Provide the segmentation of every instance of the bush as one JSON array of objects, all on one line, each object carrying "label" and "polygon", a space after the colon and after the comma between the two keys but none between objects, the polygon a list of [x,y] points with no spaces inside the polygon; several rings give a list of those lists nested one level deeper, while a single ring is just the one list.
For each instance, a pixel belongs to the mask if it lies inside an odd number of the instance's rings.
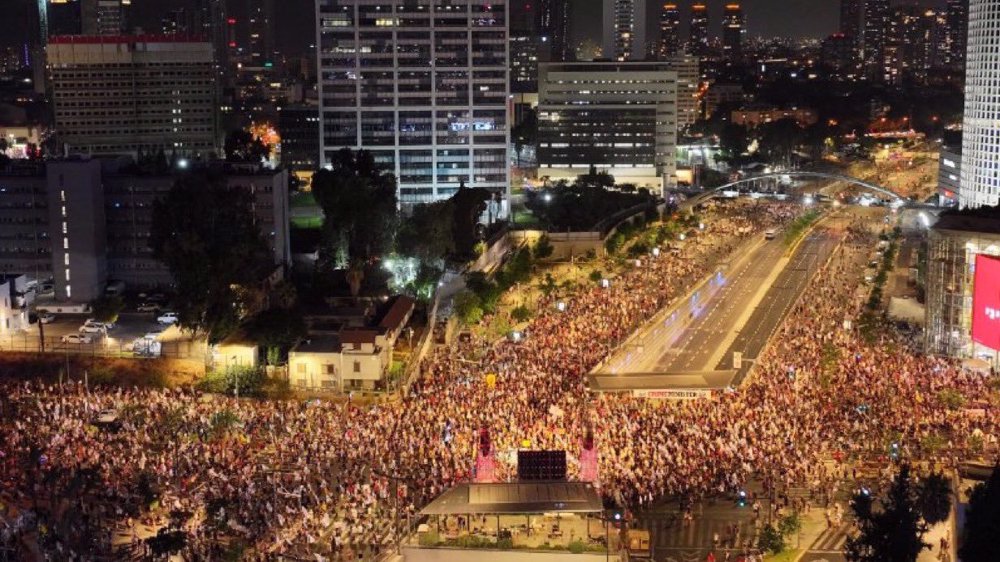
[{"label": "bush", "polygon": [[575,540],[570,542],[568,546],[569,551],[574,554],[583,554],[586,550],[586,545],[583,541],[579,540]]},{"label": "bush", "polygon": [[514,320],[519,323],[525,322],[529,320],[533,315],[532,311],[524,305],[520,305],[512,310],[511,315]]},{"label": "bush", "polygon": [[603,273],[599,270],[595,270],[590,273],[589,278],[592,282],[599,283],[603,278]]},{"label": "bush", "polygon": [[441,543],[440,537],[436,530],[431,530],[419,536],[419,545],[427,547],[432,547],[440,545]]},{"label": "bush", "polygon": [[497,541],[496,548],[504,550],[510,550],[514,548],[513,538],[506,537],[508,538],[502,538]]},{"label": "bush", "polygon": [[770,552],[773,554],[780,554],[785,548],[784,538],[778,530],[772,525],[765,525],[761,531],[758,540],[758,548],[763,551]]},{"label": "bush", "polygon": [[547,234],[543,234],[538,240],[533,249],[533,254],[535,259],[544,259],[549,257],[554,253],[554,249]]},{"label": "bush", "polygon": [[263,394],[263,388],[267,380],[262,370],[255,367],[230,367],[222,371],[214,371],[208,374],[196,384],[197,389],[206,392],[225,394],[235,394],[238,389],[239,396],[259,396]]},{"label": "bush", "polygon": [[467,290],[459,293],[454,300],[454,311],[460,321],[467,325],[477,324],[482,319],[483,313],[480,298],[473,292]]},{"label": "bush", "polygon": [[620,230],[610,237],[609,237],[605,243],[605,248],[608,254],[614,255],[625,242],[625,236],[621,229]]}]

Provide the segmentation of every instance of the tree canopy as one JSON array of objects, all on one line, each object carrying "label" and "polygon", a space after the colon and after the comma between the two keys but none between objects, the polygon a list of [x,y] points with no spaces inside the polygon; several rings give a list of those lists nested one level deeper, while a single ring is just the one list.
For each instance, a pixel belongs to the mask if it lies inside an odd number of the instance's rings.
[{"label": "tree canopy", "polygon": [[224,144],[224,151],[227,162],[249,162],[258,163],[268,156],[269,150],[265,143],[259,139],[254,137],[250,132],[240,129],[228,132]]},{"label": "tree canopy", "polygon": [[884,500],[878,506],[868,494],[860,494],[853,499],[851,507],[856,517],[859,534],[847,540],[845,555],[851,562],[915,562],[921,551],[931,546],[923,541],[927,528],[917,504],[917,490],[911,478],[909,465],[902,465]]},{"label": "tree canopy", "polygon": [[989,479],[977,485],[973,490],[967,507],[962,545],[959,551],[960,558],[965,562],[994,562],[1000,559],[1000,503],[1000,465],[996,465]]},{"label": "tree canopy", "polygon": [[375,162],[370,152],[343,149],[334,157],[331,169],[317,171],[312,180],[313,193],[324,214],[324,228],[337,246],[339,265],[357,261],[366,262],[379,258],[392,247],[396,216],[396,184],[394,176],[380,168]]},{"label": "tree canopy", "polygon": [[174,304],[182,327],[207,334],[212,342],[221,340],[233,330],[241,320],[246,300],[273,265],[273,259],[267,242],[257,225],[253,209],[253,194],[243,186],[229,186],[221,176],[196,172],[179,177],[167,195],[154,203],[150,241],[150,246],[156,258],[168,266],[175,282],[177,295]]}]

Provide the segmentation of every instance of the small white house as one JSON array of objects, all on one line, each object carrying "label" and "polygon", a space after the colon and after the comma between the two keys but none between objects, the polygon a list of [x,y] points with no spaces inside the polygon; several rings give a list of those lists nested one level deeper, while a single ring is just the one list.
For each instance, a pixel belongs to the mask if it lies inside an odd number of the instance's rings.
[{"label": "small white house", "polygon": [[0,334],[9,335],[25,329],[29,326],[28,307],[30,300],[27,295],[31,293],[26,289],[26,277],[22,275],[9,275],[0,277]]},{"label": "small white house", "polygon": [[289,379],[292,386],[300,388],[335,391],[374,390],[379,382],[383,380],[392,364],[393,347],[411,316],[414,309],[414,300],[400,295],[392,304],[375,328],[343,328],[336,334],[314,332],[289,353]]},{"label": "small white house", "polygon": [[289,378],[292,386],[300,388],[335,391],[374,390],[377,382],[383,379],[391,355],[375,344],[379,333],[374,330],[354,329],[342,331],[339,335],[315,335],[295,347],[289,354]]}]

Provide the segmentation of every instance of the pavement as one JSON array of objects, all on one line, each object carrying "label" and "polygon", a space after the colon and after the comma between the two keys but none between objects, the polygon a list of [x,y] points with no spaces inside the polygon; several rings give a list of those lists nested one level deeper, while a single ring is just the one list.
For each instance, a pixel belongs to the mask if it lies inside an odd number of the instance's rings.
[{"label": "pavement", "polygon": [[739,332],[722,356],[715,369],[731,367],[734,352],[741,352],[743,360],[733,383],[738,386],[751,368],[750,362],[754,361],[763,350],[772,335],[776,331],[787,314],[794,305],[814,274],[819,269],[841,241],[844,234],[823,229],[810,231],[754,309],[743,325],[735,325],[730,328]]},{"label": "pavement", "polygon": [[738,383],[750,368],[750,362],[757,357],[820,265],[840,241],[841,235],[827,230],[810,232],[789,257],[784,243],[778,239],[755,244],[728,266],[711,275],[685,299],[653,320],[625,345],[601,369],[601,373],[668,373],[659,378],[667,379],[676,374],[677,382],[694,381],[693,387],[699,387],[697,380],[714,381],[719,377],[698,376],[698,373],[723,373],[733,367],[733,352],[742,352],[744,361],[737,373],[729,371],[722,386]]}]

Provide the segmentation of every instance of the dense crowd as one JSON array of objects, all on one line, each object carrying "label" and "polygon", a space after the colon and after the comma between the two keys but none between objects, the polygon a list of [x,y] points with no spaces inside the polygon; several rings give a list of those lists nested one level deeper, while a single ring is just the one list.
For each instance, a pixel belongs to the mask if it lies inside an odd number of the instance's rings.
[{"label": "dense crowd", "polygon": [[795,485],[819,487],[827,477],[820,459],[883,455],[944,455],[970,446],[967,436],[980,435],[989,447],[1000,418],[941,400],[941,392],[956,392],[972,403],[987,395],[986,380],[944,361],[898,352],[891,333],[870,345],[844,326],[861,308],[857,285],[876,240],[864,223],[836,231],[844,240],[809,286],[745,386],[704,400],[662,403],[614,395],[590,396],[583,376],[635,328],[705,274],[718,258],[766,228],[788,222],[797,211],[791,204],[721,207],[680,254],[666,252],[620,271],[607,288],[597,284],[543,299],[522,340],[489,342],[470,337],[433,352],[420,379],[401,399],[364,407],[329,402],[253,401],[174,390],[87,389],[78,384],[4,383],[0,432],[0,501],[5,525],[0,538],[21,553],[69,561],[89,552],[146,557],[157,543],[139,539],[158,529],[186,536],[184,554],[188,560],[215,560],[239,542],[247,559],[271,559],[277,556],[352,558],[377,553],[391,541],[395,517],[403,521],[452,484],[472,477],[478,430],[490,428],[500,479],[511,477],[517,448],[566,449],[574,476],[583,435],[592,430],[598,444],[600,488],[609,497],[636,509],[665,497],[695,498],[738,491],[754,478],[771,487]]}]

